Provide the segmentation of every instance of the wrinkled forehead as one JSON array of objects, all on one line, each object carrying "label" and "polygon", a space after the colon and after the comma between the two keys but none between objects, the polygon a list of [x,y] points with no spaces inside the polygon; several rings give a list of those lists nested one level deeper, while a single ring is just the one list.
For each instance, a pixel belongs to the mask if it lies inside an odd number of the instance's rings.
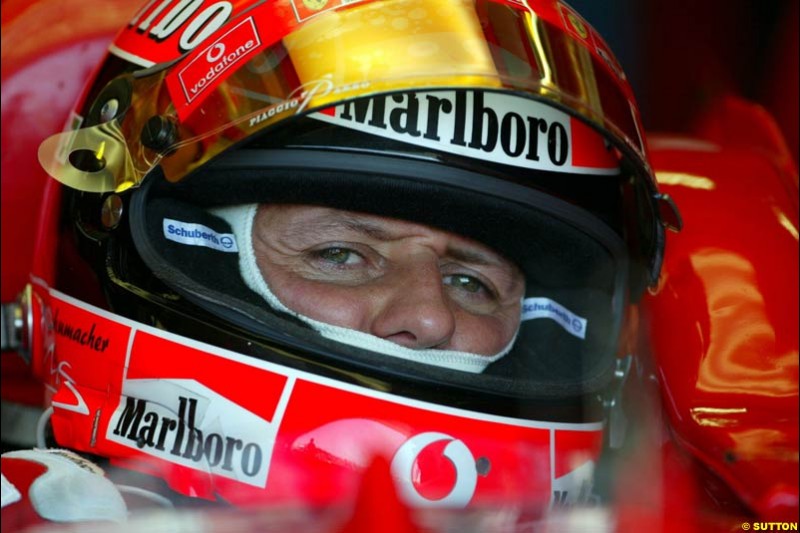
[{"label": "wrinkled forehead", "polygon": [[316,205],[292,204],[260,204],[254,223],[254,231],[269,234],[280,234],[282,238],[296,241],[314,243],[321,241],[356,237],[379,242],[389,242],[412,238],[418,238],[440,249],[442,254],[458,260],[480,265],[504,268],[518,274],[520,270],[517,265],[492,248],[490,244],[482,243],[465,236],[428,225],[401,219]]}]

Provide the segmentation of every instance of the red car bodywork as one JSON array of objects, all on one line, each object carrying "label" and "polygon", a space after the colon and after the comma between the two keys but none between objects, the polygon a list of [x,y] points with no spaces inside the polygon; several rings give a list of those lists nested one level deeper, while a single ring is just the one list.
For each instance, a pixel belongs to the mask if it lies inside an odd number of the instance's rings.
[{"label": "red car bodywork", "polygon": [[665,191],[679,204],[686,224],[681,235],[669,235],[667,256],[658,294],[649,298],[650,330],[655,366],[673,438],[731,487],[756,515],[796,520],[798,495],[798,217],[797,182],[790,156],[771,117],[761,107],[736,99],[724,99],[703,118],[696,139],[660,136],[651,139],[652,159]]}]

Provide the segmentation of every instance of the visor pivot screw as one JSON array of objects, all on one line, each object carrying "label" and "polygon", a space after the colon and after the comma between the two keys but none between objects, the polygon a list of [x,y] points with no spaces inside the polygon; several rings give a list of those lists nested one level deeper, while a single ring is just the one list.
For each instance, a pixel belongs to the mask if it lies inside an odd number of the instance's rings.
[{"label": "visor pivot screw", "polygon": [[105,200],[102,206],[101,213],[101,220],[104,227],[108,229],[115,229],[121,220],[123,211],[123,203],[121,197],[116,194],[110,194]]},{"label": "visor pivot screw", "polygon": [[146,147],[159,152],[163,152],[172,145],[176,137],[176,128],[174,123],[167,117],[156,115],[149,119],[142,130],[141,135],[141,143]]},{"label": "visor pivot screw", "polygon": [[119,109],[119,102],[116,98],[112,98],[104,103],[100,111],[100,121],[103,123],[108,122],[114,118],[115,118]]},{"label": "visor pivot screw", "polygon": [[488,475],[491,468],[491,463],[489,459],[485,457],[481,457],[476,460],[476,470],[479,475],[484,477]]}]

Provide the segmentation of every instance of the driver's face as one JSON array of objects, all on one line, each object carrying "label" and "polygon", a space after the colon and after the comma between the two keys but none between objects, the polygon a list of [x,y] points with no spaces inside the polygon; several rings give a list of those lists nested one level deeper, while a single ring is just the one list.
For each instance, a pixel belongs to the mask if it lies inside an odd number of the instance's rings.
[{"label": "driver's face", "polygon": [[489,248],[470,239],[415,223],[322,207],[291,205],[261,205],[255,218],[253,240],[258,265],[267,283],[279,300],[289,308],[315,320],[368,333],[410,348],[438,348],[490,355],[499,352],[511,341],[519,325],[521,298],[524,292],[524,279],[517,267]]}]

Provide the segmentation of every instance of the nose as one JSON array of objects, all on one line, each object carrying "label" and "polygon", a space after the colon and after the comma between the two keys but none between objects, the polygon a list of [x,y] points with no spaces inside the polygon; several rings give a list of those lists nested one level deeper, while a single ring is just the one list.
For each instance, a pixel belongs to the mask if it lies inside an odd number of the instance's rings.
[{"label": "nose", "polygon": [[380,307],[370,326],[370,332],[374,335],[412,349],[419,349],[441,347],[447,344],[455,332],[456,320],[443,284],[437,260],[412,258],[402,267],[392,273],[391,279],[387,281]]}]

